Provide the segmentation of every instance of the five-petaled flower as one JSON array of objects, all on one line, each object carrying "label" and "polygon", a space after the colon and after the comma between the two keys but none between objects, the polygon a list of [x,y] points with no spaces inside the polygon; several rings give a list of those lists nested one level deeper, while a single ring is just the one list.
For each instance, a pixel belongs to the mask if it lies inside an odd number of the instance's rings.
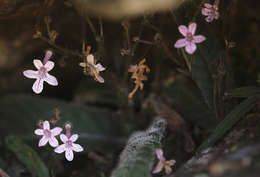
[{"label": "five-petaled flower", "polygon": [[218,3],[217,2],[219,1],[217,1],[212,5],[208,3],[206,3],[204,4],[205,8],[202,8],[202,15],[207,16],[205,19],[207,22],[211,22],[215,19],[217,20],[219,17],[218,7]]},{"label": "five-petaled flower", "polygon": [[166,174],[170,174],[172,171],[171,165],[172,166],[174,165],[176,161],[174,160],[170,160],[166,161],[165,156],[164,158],[162,149],[157,148],[155,151],[157,157],[159,161],[154,170],[153,169],[153,174],[161,172],[164,167],[165,169]]},{"label": "five-petaled flower", "polygon": [[130,65],[129,70],[128,68],[128,72],[132,72],[132,74],[131,79],[135,79],[134,84],[135,82],[135,88],[128,94],[128,98],[132,98],[135,93],[138,89],[139,87],[141,91],[142,90],[144,85],[142,81],[147,80],[147,76],[144,75],[144,72],[148,73],[150,72],[150,68],[146,65],[144,64],[146,60],[147,59],[144,59],[142,60],[137,64],[139,65]]},{"label": "five-petaled flower", "polygon": [[196,27],[197,27],[196,23],[192,23],[187,27],[183,25],[180,25],[178,29],[179,29],[180,33],[186,38],[184,38],[177,40],[174,46],[176,48],[180,48],[185,47],[186,52],[190,54],[193,54],[195,52],[196,48],[196,43],[200,43],[204,41],[206,38],[202,35],[195,35]]},{"label": "five-petaled flower", "polygon": [[32,87],[33,91],[37,94],[41,93],[43,89],[43,82],[45,81],[49,84],[55,86],[59,85],[58,84],[58,82],[56,78],[48,73],[49,71],[53,69],[54,65],[54,62],[50,61],[48,61],[50,58],[52,54],[52,52],[51,51],[47,51],[43,61],[43,63],[39,60],[37,59],[33,60],[33,62],[38,71],[31,70],[27,70],[23,72],[24,76],[28,78],[31,78],[36,79]]},{"label": "five-petaled flower", "polygon": [[86,58],[86,62],[82,62],[78,64],[85,69],[84,72],[86,74],[88,74],[92,76],[96,80],[101,83],[104,83],[104,79],[99,75],[99,72],[106,70],[105,69],[100,63],[96,64],[95,65],[95,60],[93,55],[92,54],[88,54]]},{"label": "five-petaled flower", "polygon": [[58,127],[56,127],[52,129],[50,129],[50,125],[48,121],[45,121],[40,123],[40,129],[37,129],[33,132],[37,135],[39,135],[43,136],[40,140],[38,145],[39,147],[43,146],[47,144],[48,141],[49,143],[52,147],[57,147],[59,144],[56,138],[54,137],[60,134],[62,130],[62,128]]},{"label": "five-petaled flower", "polygon": [[81,145],[73,143],[78,139],[78,134],[75,134],[71,135],[70,129],[71,131],[71,126],[68,124],[67,123],[65,127],[66,129],[66,135],[62,134],[60,136],[61,141],[65,144],[63,144],[57,147],[54,151],[57,153],[63,153],[65,150],[65,156],[68,161],[72,161],[74,157],[73,151],[78,152],[79,152],[83,151],[83,147]]}]

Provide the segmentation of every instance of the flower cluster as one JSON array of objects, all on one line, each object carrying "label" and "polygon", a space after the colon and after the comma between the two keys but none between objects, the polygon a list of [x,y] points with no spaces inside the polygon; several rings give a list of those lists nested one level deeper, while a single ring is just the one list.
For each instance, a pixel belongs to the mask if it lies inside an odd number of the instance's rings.
[{"label": "flower cluster", "polygon": [[135,82],[135,87],[131,93],[129,93],[128,98],[132,98],[134,94],[138,89],[139,87],[141,91],[143,89],[143,85],[142,81],[147,80],[147,76],[144,75],[144,71],[145,72],[149,73],[150,72],[150,68],[146,65],[144,64],[146,60],[147,59],[144,59],[140,61],[138,65],[131,65],[129,69],[128,68],[128,72],[131,72],[132,74],[131,79],[135,79],[134,84]]},{"label": "flower cluster", "polygon": [[[35,130],[34,133],[37,135],[43,136],[42,137],[40,140],[38,145],[39,147],[44,146],[48,143],[51,145],[49,146],[55,147],[55,148],[54,152],[58,153],[62,153],[65,152],[65,156],[68,161],[72,161],[74,157],[73,151],[78,152],[79,152],[83,151],[83,147],[81,145],[77,144],[75,144],[75,142],[78,138],[78,134],[75,134],[71,135],[71,128],[70,124],[67,124],[65,125],[66,135],[64,134],[60,134],[60,133],[62,132],[62,128],[58,127],[56,127],[52,129],[50,129],[50,126],[49,121],[42,121],[44,122],[40,122],[40,128]],[[59,145],[59,143],[57,139],[55,137],[59,135],[61,140],[64,144]]]},{"label": "flower cluster", "polygon": [[214,1],[216,2],[212,5],[208,3],[206,3],[204,4],[205,8],[202,8],[202,15],[207,16],[205,19],[207,22],[211,22],[215,19],[217,20],[219,18],[218,5],[218,1]]}]

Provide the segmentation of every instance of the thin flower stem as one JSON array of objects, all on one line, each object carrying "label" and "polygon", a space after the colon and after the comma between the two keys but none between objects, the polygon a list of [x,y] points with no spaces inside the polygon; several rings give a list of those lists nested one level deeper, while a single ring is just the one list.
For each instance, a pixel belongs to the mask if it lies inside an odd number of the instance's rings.
[{"label": "thin flower stem", "polygon": [[60,54],[65,54],[75,56],[81,58],[85,59],[83,58],[85,58],[84,55],[80,54],[80,53],[69,50],[61,47],[57,45],[47,38],[43,36],[38,37],[43,41],[48,43],[50,45],[58,50],[58,52],[62,53]]},{"label": "thin flower stem", "polygon": [[97,32],[92,22],[88,16],[87,15],[86,19],[92,32],[95,37],[96,41],[98,37],[97,35]]}]

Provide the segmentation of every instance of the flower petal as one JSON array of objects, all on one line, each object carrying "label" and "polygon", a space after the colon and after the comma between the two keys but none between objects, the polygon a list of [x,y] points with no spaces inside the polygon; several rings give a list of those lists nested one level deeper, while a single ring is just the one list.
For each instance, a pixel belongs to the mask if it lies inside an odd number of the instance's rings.
[{"label": "flower petal", "polygon": [[49,144],[53,147],[57,147],[59,144],[56,138],[55,137],[51,137],[50,139],[49,137]]},{"label": "flower petal", "polygon": [[37,129],[33,132],[37,135],[43,135],[43,129]]},{"label": "flower petal", "polygon": [[165,172],[168,176],[172,171],[172,168],[169,166],[165,166]]},{"label": "flower petal", "polygon": [[210,9],[204,8],[202,10],[202,15],[207,16],[211,15],[211,11],[212,12]]},{"label": "flower petal", "polygon": [[202,35],[197,35],[193,37],[195,43],[200,43],[204,41],[205,39],[206,41],[206,37],[205,37]]},{"label": "flower petal", "polygon": [[44,78],[44,82],[45,81],[49,84],[53,86],[57,86],[58,85],[58,81],[57,81],[56,77],[53,76],[47,73],[46,72],[46,77]]},{"label": "flower petal", "polygon": [[75,142],[78,138],[78,134],[74,134],[68,139],[71,140],[73,142]]},{"label": "flower petal", "polygon": [[33,91],[37,94],[41,93],[43,89],[43,81],[45,80],[41,79],[37,79],[34,83],[32,87]]},{"label": "flower petal", "polygon": [[168,165],[168,166],[172,166],[177,162],[174,160],[169,160],[164,163]]},{"label": "flower petal", "polygon": [[54,65],[55,65],[54,62],[50,61],[49,62],[48,60],[44,66],[48,72],[53,69]]},{"label": "flower petal", "polygon": [[191,23],[188,28],[189,32],[193,35],[195,34],[196,28],[197,27],[196,23]]},{"label": "flower petal", "polygon": [[187,44],[187,40],[185,38],[177,40],[174,46],[176,48],[181,48],[183,47]]},{"label": "flower petal", "polygon": [[186,35],[188,31],[187,27],[183,25],[180,25],[178,28],[180,33],[184,36],[186,36]]},{"label": "flower petal", "polygon": [[28,70],[27,70],[23,72],[23,75],[28,78],[32,78],[35,79],[39,78],[39,76],[38,71]]},{"label": "flower petal", "polygon": [[99,62],[96,66],[95,64],[96,69],[98,72],[106,70],[105,69]]},{"label": "flower petal", "polygon": [[162,149],[157,148],[155,151],[156,155],[159,160],[165,160],[165,158],[164,158]]},{"label": "flower petal", "polygon": [[54,149],[56,150],[53,150],[57,153],[62,153],[66,150],[65,145],[66,144],[63,144],[61,145]]},{"label": "flower petal", "polygon": [[84,150],[82,146],[78,144],[74,144],[73,142],[72,146],[72,150],[76,152],[82,152]]},{"label": "flower petal", "polygon": [[43,65],[41,61],[37,59],[33,60],[33,62],[36,68],[39,70]]},{"label": "flower petal", "polygon": [[87,57],[87,62],[93,65],[94,65],[94,56],[91,54],[90,53]]},{"label": "flower petal", "polygon": [[51,130],[52,136],[56,136],[60,134],[62,130],[62,128],[58,127],[56,127]]},{"label": "flower petal", "polygon": [[154,169],[152,173],[154,174],[158,173],[162,170],[164,165],[163,164],[160,160]]},{"label": "flower petal", "polygon": [[215,12],[215,19],[217,20],[219,17],[219,12]]},{"label": "flower petal", "polygon": [[40,140],[38,146],[40,147],[46,145],[49,139],[47,137],[43,136]]},{"label": "flower petal", "polygon": [[72,161],[74,157],[73,151],[71,149],[67,149],[65,152],[65,156],[68,161]]},{"label": "flower petal", "polygon": [[196,49],[196,45],[195,44],[191,42],[192,43],[188,43],[185,48],[186,52],[190,54],[193,54],[194,53]]},{"label": "flower petal", "polygon": [[43,129],[45,129],[50,130],[50,126],[49,121],[44,121],[43,124]]},{"label": "flower petal", "polygon": [[212,22],[214,20],[214,16],[211,15],[207,17],[204,19],[208,22]]},{"label": "flower petal", "polygon": [[208,3],[204,3],[204,5],[205,7],[210,9],[210,8],[214,7],[212,5]]},{"label": "flower petal", "polygon": [[104,79],[100,76],[101,75],[95,74],[95,76],[98,82],[103,83],[104,83]]},{"label": "flower petal", "polygon": [[66,143],[68,140],[67,136],[63,134],[62,135],[61,133],[60,138],[63,143]]}]

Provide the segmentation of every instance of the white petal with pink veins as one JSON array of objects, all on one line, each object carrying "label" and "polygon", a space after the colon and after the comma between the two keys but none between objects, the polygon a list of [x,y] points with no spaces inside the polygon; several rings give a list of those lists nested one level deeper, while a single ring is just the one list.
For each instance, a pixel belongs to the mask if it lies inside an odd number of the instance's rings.
[{"label": "white petal with pink veins", "polygon": [[66,143],[68,140],[67,136],[63,134],[62,135],[61,133],[60,138],[63,143]]},{"label": "white petal with pink veins", "polygon": [[53,69],[55,64],[53,63],[55,62],[49,61],[48,60],[44,66],[45,67],[47,71],[49,71]]},{"label": "white petal with pink veins", "polygon": [[51,85],[56,86],[58,85],[58,81],[57,81],[56,77],[53,76],[47,73],[46,72],[46,77],[44,79],[47,83]]},{"label": "white petal with pink veins", "polygon": [[200,43],[204,41],[205,40],[207,39],[202,35],[197,35],[193,37],[195,43]]},{"label": "white petal with pink veins", "polygon": [[33,91],[37,94],[41,93],[43,89],[43,81],[45,80],[41,79],[37,79],[34,83],[32,87]]},{"label": "white petal with pink veins", "polygon": [[205,8],[202,9],[202,14],[206,16],[210,15],[212,11],[212,10]]},{"label": "white petal with pink veins", "polygon": [[73,142],[75,142],[78,138],[78,134],[73,134],[69,139]]},{"label": "white petal with pink veins", "polygon": [[188,28],[189,32],[193,35],[195,34],[196,28],[197,27],[196,23],[191,23]]},{"label": "white petal with pink veins", "polygon": [[33,61],[33,62],[36,68],[39,69],[43,66],[42,62],[40,60],[36,59],[34,60]]},{"label": "white petal with pink veins", "polygon": [[94,65],[94,56],[91,54],[90,53],[87,57],[87,62],[93,65]]},{"label": "white petal with pink veins", "polygon": [[43,135],[43,129],[37,129],[33,132],[37,135]]},{"label": "white petal with pink veins", "polygon": [[38,71],[28,70],[27,70],[23,72],[24,76],[28,78],[31,78],[35,79],[39,78],[39,76]]},{"label": "white petal with pink veins", "polygon": [[159,161],[152,173],[154,174],[158,173],[163,169],[164,165],[161,161]]},{"label": "white petal with pink veins", "polygon": [[190,54],[193,54],[194,53],[196,49],[196,45],[193,43],[188,43],[185,48],[186,52]]},{"label": "white petal with pink veins", "polygon": [[56,127],[52,129],[51,132],[53,136],[56,136],[60,134],[62,130],[62,128],[58,127]]},{"label": "white petal with pink veins", "polygon": [[43,129],[45,129],[50,130],[50,126],[49,121],[44,121],[43,124]]},{"label": "white petal with pink veins", "polygon": [[66,144],[63,144],[61,145],[54,149],[56,150],[53,150],[57,153],[62,153],[66,150],[65,145]]},{"label": "white petal with pink veins", "polygon": [[40,139],[38,146],[40,147],[46,145],[49,139],[44,136]]},{"label": "white petal with pink veins", "polygon": [[177,40],[174,46],[175,48],[179,48],[184,47],[187,43],[186,39],[185,38]]},{"label": "white petal with pink veins", "polygon": [[105,69],[100,63],[96,65],[95,64],[96,69],[98,72],[106,70]]},{"label": "white petal with pink veins", "polygon": [[156,154],[158,159],[161,160],[166,160],[164,158],[162,149],[156,149]]},{"label": "white petal with pink veins", "polygon": [[57,147],[59,144],[56,138],[55,137],[51,137],[50,139],[49,137],[49,144],[53,147]]},{"label": "white petal with pink veins", "polygon": [[74,157],[73,151],[71,149],[67,149],[65,152],[65,156],[68,161],[72,161]]},{"label": "white petal with pink veins", "polygon": [[186,36],[186,35],[188,31],[187,27],[183,25],[180,25],[178,28],[180,33],[184,36]]},{"label": "white petal with pink veins", "polygon": [[78,144],[74,144],[73,142],[72,149],[73,151],[78,152],[82,152],[84,150],[82,146]]},{"label": "white petal with pink veins", "polygon": [[100,76],[97,74],[95,76],[98,82],[103,83],[104,83],[104,79]]}]

